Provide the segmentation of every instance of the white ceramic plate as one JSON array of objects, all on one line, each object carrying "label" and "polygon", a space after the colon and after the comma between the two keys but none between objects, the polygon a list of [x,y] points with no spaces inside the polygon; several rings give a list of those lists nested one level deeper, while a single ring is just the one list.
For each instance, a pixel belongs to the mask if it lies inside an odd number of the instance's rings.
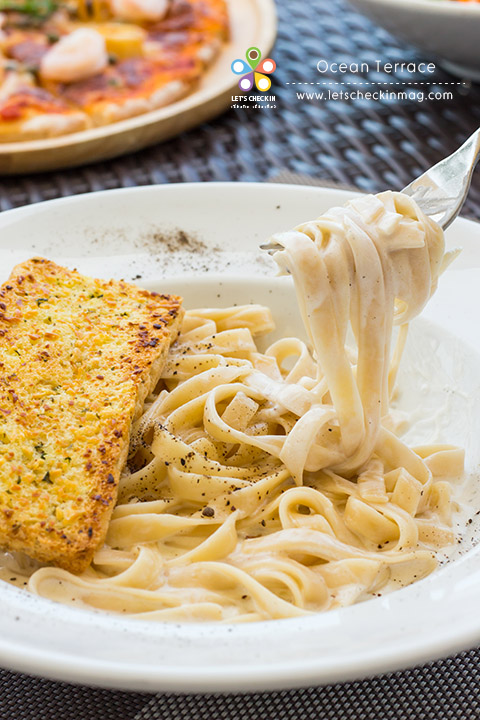
[{"label": "white ceramic plate", "polygon": [[[62,606],[0,582],[0,665],[53,678],[132,690],[166,691],[259,690],[305,686],[349,679],[401,668],[472,646],[480,640],[480,548],[471,547],[479,527],[474,514],[480,506],[478,496],[472,491],[470,536],[445,566],[417,584],[349,608],[303,618],[242,625],[152,623]],[[252,300],[271,303],[282,333],[298,331],[298,319],[289,278],[274,278],[274,265],[257,251],[258,244],[273,232],[289,228],[353,196],[347,192],[295,186],[247,184],[206,184],[158,186],[96,193],[30,206],[0,214],[0,257],[3,280],[14,263],[38,253],[96,276],[136,279],[138,283],[167,292],[184,292],[187,306],[206,303],[218,305]],[[416,322],[404,372],[405,404],[421,402],[427,416],[450,397],[434,428],[437,435],[466,445],[469,472],[478,473],[480,454],[480,325],[477,318],[480,295],[480,227],[471,221],[457,220],[448,232],[448,243],[462,245],[465,251],[445,277],[426,314],[427,319]],[[434,380],[426,390],[422,375]],[[425,423],[418,432],[431,433]]]},{"label": "white ceramic plate", "polygon": [[[480,5],[475,2],[460,2],[456,0],[349,0],[355,7],[394,35],[418,48],[423,54],[423,59],[429,62],[437,60],[446,69],[461,79],[480,80],[480,53],[478,41],[480,34]],[[429,82],[429,76],[425,75],[425,82]],[[448,84],[444,89],[449,90]]]}]

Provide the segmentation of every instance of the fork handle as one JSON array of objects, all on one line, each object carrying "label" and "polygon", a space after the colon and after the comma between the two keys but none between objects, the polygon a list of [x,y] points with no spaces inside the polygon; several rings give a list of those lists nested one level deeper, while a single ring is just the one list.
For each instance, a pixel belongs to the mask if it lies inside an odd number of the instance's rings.
[{"label": "fork handle", "polygon": [[414,198],[425,213],[433,217],[444,230],[450,225],[457,216],[462,208],[469,190],[474,170],[480,156],[480,128],[474,132],[460,148],[451,155],[441,161],[407,186],[402,192]]}]

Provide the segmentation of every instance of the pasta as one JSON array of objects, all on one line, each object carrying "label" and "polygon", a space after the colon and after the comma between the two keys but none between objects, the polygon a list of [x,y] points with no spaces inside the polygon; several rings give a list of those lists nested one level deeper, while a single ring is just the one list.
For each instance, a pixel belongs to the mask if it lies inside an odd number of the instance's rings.
[{"label": "pasta", "polygon": [[[389,192],[357,199],[274,239],[274,258],[282,271],[292,274],[309,344],[297,338],[282,338],[260,353],[255,341],[274,329],[270,310],[258,305],[187,311],[179,341],[172,347],[157,394],[148,398],[144,414],[134,428],[130,458],[104,547],[98,551],[91,566],[81,577],[53,567],[36,568],[29,580],[29,590],[45,597],[154,620],[239,622],[296,617],[348,605],[373,595],[391,581],[406,585],[429,574],[437,566],[436,549],[454,542],[450,479],[463,472],[463,450],[449,445],[409,448],[398,438],[389,408],[409,321],[418,314],[436,288],[438,278],[455,254],[445,252],[442,231],[405,195]],[[394,324],[399,326],[395,346],[391,347]]]}]

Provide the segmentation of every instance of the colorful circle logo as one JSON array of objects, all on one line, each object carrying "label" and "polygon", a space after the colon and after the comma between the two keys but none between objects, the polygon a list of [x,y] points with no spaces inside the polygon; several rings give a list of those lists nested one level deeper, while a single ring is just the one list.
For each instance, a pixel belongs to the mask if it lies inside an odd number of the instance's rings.
[{"label": "colorful circle logo", "polygon": [[246,58],[247,62],[241,59],[237,59],[232,63],[231,68],[234,74],[242,76],[239,81],[239,88],[244,92],[248,92],[253,88],[254,83],[258,91],[267,92],[271,87],[271,80],[267,75],[273,74],[277,68],[274,59],[268,58],[261,60],[262,56],[260,50],[256,47],[250,47],[246,53]]}]

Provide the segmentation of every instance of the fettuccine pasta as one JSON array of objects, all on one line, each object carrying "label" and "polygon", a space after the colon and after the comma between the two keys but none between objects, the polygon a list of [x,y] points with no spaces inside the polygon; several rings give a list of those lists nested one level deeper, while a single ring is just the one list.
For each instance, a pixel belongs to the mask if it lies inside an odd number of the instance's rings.
[{"label": "fettuccine pasta", "polygon": [[[53,567],[38,568],[30,577],[29,589],[45,597],[155,620],[249,621],[296,617],[352,604],[375,593],[393,579],[404,586],[435,570],[437,549],[454,542],[450,479],[463,472],[463,451],[450,445],[407,447],[397,435],[389,408],[409,321],[419,313],[435,289],[439,276],[454,255],[445,254],[443,232],[405,195],[389,192],[357,199],[274,239],[274,257],[282,271],[292,275],[309,342],[294,338],[281,339],[260,353],[255,340],[274,329],[270,310],[258,305],[187,311],[179,340],[172,347],[157,394],[148,398],[144,413],[134,429],[130,457],[104,546],[81,577]],[[395,347],[391,348],[393,325],[399,325]]]}]

